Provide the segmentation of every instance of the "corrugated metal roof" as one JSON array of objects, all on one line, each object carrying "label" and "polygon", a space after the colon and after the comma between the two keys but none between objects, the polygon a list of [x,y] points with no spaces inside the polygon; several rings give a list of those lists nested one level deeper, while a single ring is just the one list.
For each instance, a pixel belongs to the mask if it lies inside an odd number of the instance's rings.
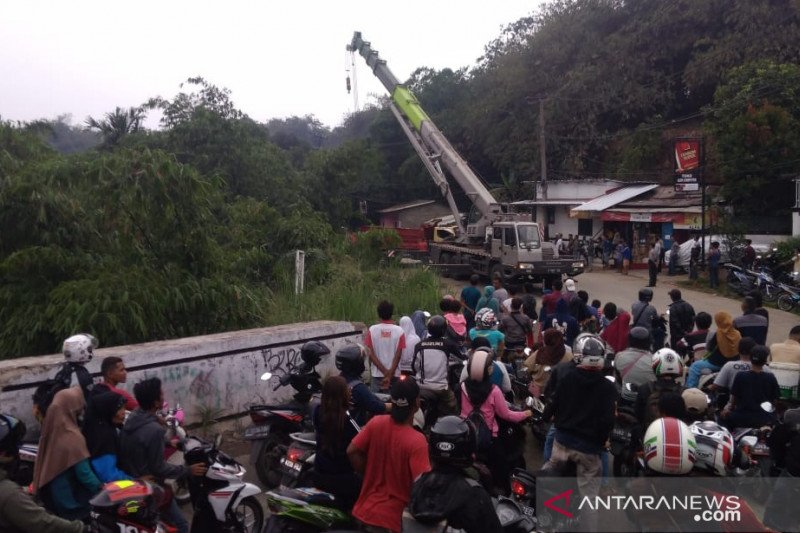
[{"label": "corrugated metal roof", "polygon": [[426,206],[437,202],[434,200],[416,200],[418,201],[409,202],[402,204],[398,204],[378,211],[378,213],[390,213],[394,212],[401,211],[412,208]]},{"label": "corrugated metal roof", "polygon": [[603,211],[658,187],[658,184],[647,184],[643,185],[635,185],[624,187],[607,194],[597,197],[572,209],[572,211],[593,211],[598,212]]},{"label": "corrugated metal roof", "polygon": [[525,200],[516,201],[511,203],[511,205],[525,206],[546,205],[579,205],[588,200],[585,199],[569,199]]}]

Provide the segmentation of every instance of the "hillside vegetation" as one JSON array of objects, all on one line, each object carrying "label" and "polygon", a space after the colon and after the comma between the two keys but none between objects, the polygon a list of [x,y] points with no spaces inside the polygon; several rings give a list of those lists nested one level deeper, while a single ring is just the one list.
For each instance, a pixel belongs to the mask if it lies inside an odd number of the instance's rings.
[{"label": "hillside vegetation", "polygon": [[[370,319],[375,300],[385,295],[398,299],[399,312],[412,312],[416,306],[434,307],[438,289],[432,274],[379,269],[375,247],[346,239],[345,232],[369,221],[376,211],[393,204],[439,194],[383,101],[351,115],[333,131],[309,115],[259,123],[238,109],[227,91],[200,78],[190,78],[172,99],[154,98],[137,108],[115,110],[74,127],[68,117],[25,124],[0,123],[0,358],[54,352],[64,337],[77,331],[94,331],[105,345],[145,341],[314,318]],[[634,181],[669,180],[672,169],[669,140],[674,136],[705,135],[708,155],[706,178],[723,186],[723,194],[739,217],[784,216],[795,201],[791,180],[800,166],[800,2],[789,0],[559,0],[507,26],[475,65],[461,70],[418,68],[407,82],[438,126],[502,199],[526,197],[539,174],[539,112],[544,109],[549,179],[606,177]],[[297,299],[292,293],[293,250],[307,250],[307,294]],[[143,116],[156,108],[163,116],[160,130],[143,129]],[[379,49],[381,35],[367,35]],[[381,51],[391,68],[391,50]]]}]

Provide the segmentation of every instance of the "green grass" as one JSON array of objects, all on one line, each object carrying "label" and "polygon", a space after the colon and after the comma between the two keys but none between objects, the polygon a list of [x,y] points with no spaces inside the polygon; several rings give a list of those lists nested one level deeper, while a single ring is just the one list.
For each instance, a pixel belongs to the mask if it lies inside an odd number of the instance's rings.
[{"label": "green grass", "polygon": [[421,268],[401,268],[397,266],[366,266],[357,260],[347,256],[340,256],[331,267],[331,275],[326,283],[309,288],[304,294],[294,295],[294,281],[287,276],[279,286],[274,288],[274,294],[265,313],[267,325],[281,324],[319,320],[336,320],[371,323],[377,319],[376,308],[378,302],[385,299],[394,303],[396,319],[420,309],[438,313],[438,303],[443,293],[440,279],[436,272]]}]

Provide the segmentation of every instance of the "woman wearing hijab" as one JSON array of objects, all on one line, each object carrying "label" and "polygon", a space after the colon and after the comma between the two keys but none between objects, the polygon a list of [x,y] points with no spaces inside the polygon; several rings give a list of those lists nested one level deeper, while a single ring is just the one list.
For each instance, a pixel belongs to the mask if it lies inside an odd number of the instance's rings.
[{"label": "woman wearing hijab", "polygon": [[551,374],[550,369],[561,362],[572,360],[572,352],[570,348],[565,346],[563,333],[558,328],[552,328],[544,331],[544,344],[539,349],[526,359],[523,365],[531,374],[532,378],[533,390],[534,396],[539,397],[547,384]]},{"label": "woman wearing hijab", "polygon": [[83,432],[91,458],[90,462],[94,471],[101,482],[106,483],[113,481],[132,479],[129,475],[118,468],[119,443],[118,428],[122,426],[125,416],[125,407],[126,399],[121,395],[111,392],[102,392],[97,394],[93,394],[88,401],[87,412],[83,427]]},{"label": "woman wearing hijab", "polygon": [[35,466],[32,488],[33,493],[41,499],[48,510],[65,519],[83,519],[88,517],[90,510],[89,499],[101,489],[102,484],[93,471],[89,461],[90,455],[83,435],[78,424],[78,420],[85,408],[84,394],[80,387],[72,387],[56,393],[44,419]]},{"label": "woman wearing hijab", "polygon": [[403,329],[405,336],[405,347],[402,351],[400,361],[398,366],[402,374],[406,374],[413,375],[411,365],[413,358],[414,350],[416,346],[420,341],[420,337],[416,332],[412,319],[407,316],[402,316],[399,322],[399,326]]},{"label": "woman wearing hijab", "polygon": [[486,427],[491,434],[491,443],[488,450],[478,450],[479,453],[488,453],[488,460],[487,465],[492,473],[494,484],[503,488],[507,493],[509,480],[509,470],[502,438],[498,438],[499,427],[496,416],[513,423],[520,422],[532,416],[532,410],[520,411],[511,411],[500,389],[492,383],[490,375],[494,372],[493,358],[489,351],[478,349],[473,352],[468,361],[468,378],[461,384],[461,417],[469,417],[474,412],[480,415]]},{"label": "woman wearing hijab", "polygon": [[618,310],[616,305],[612,301],[605,304],[603,311],[603,316],[611,322],[600,332],[600,337],[613,349],[614,353],[618,353],[628,348],[631,316],[627,311],[622,310]]},{"label": "woman wearing hijab", "polygon": [[717,327],[716,333],[708,340],[706,347],[707,353],[704,359],[694,362],[690,367],[686,384],[686,388],[697,388],[702,373],[711,373],[719,371],[724,364],[738,356],[738,345],[742,337],[739,331],[734,328],[732,316],[728,312],[720,311],[713,316]]},{"label": "woman wearing hijab", "polygon": [[483,296],[479,299],[475,309],[478,310],[485,308],[491,309],[495,314],[495,315],[499,315],[499,302],[494,297],[495,288],[490,285],[485,287]]}]

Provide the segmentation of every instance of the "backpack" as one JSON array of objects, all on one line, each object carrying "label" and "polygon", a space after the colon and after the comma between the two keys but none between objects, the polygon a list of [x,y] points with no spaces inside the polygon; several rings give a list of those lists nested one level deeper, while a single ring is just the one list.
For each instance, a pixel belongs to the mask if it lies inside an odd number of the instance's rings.
[{"label": "backpack", "polygon": [[[481,453],[487,453],[491,445],[492,437],[492,433],[480,411],[480,406],[473,406],[473,410],[467,415],[466,419],[475,426],[476,434],[476,452]],[[466,394],[465,385],[461,384],[465,394]]]},{"label": "backpack", "polygon": [[86,398],[88,394],[93,388],[93,381],[91,375],[83,365],[72,363],[65,363],[53,379],[48,379],[38,386],[34,394],[34,403],[37,405],[42,416],[45,416],[47,410],[51,404],[56,394],[60,391],[69,388],[71,384],[73,370],[79,383],[83,391]]},{"label": "backpack", "polygon": [[651,423],[660,417],[658,408],[659,400],[662,394],[670,392],[680,392],[682,386],[676,382],[669,384],[657,381],[652,384],[652,391],[648,397],[645,408],[645,428]]}]

